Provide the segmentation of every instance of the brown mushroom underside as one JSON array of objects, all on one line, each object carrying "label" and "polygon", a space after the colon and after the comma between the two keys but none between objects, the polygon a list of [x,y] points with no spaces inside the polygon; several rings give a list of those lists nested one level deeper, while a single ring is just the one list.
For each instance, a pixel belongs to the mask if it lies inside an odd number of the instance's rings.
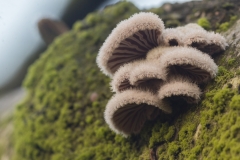
[{"label": "brown mushroom underside", "polygon": [[151,78],[150,79],[146,78],[145,79],[141,79],[135,82],[134,85],[135,86],[138,88],[140,88],[142,90],[147,90],[152,92],[153,93],[157,93],[157,91],[158,91],[160,87],[163,82],[161,79],[157,79]]},{"label": "brown mushroom underside", "polygon": [[122,65],[129,62],[140,59],[145,58],[146,55],[148,51],[157,46],[158,46],[158,38],[160,35],[161,34],[159,30],[143,30],[138,32],[137,32],[131,36],[122,41],[119,45],[114,51],[109,59],[107,64],[112,72],[115,73],[119,68]]},{"label": "brown mushroom underside", "polygon": [[138,104],[131,104],[125,105],[125,106],[118,109],[113,115],[112,120],[116,128],[122,132],[123,132],[126,134],[130,134],[135,133],[133,134],[139,133],[143,126],[146,120],[151,120],[157,117],[159,113],[160,110],[154,106],[153,106],[143,103],[143,104],[136,105]]},{"label": "brown mushroom underside", "polygon": [[123,91],[129,89],[134,87],[130,84],[130,83],[128,79],[125,79],[124,81],[120,83],[118,87],[118,91]]},{"label": "brown mushroom underside", "polygon": [[169,46],[178,46],[179,45],[179,41],[178,43],[177,39],[170,39],[168,42]]},{"label": "brown mushroom underside", "polygon": [[183,94],[181,95],[173,95],[170,97],[165,97],[165,101],[167,98],[168,100],[176,103],[184,101],[189,104],[195,104],[199,101],[194,98]]},{"label": "brown mushroom underside", "polygon": [[180,75],[188,78],[194,81],[195,82],[201,83],[204,82],[208,81],[211,77],[211,75],[207,71],[202,69],[195,66],[189,65],[173,65],[169,67],[168,66],[169,74],[174,75]]},{"label": "brown mushroom underside", "polygon": [[223,50],[220,45],[215,44],[211,43],[213,44],[209,44],[201,42],[192,42],[192,44],[188,45],[199,50],[210,55],[214,55],[213,54],[222,52]]}]

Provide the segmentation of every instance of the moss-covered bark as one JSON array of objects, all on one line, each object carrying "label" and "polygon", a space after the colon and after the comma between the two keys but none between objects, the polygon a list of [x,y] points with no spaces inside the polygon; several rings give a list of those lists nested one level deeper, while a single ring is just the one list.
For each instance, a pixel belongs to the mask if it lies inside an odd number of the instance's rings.
[{"label": "moss-covered bark", "polygon": [[[103,118],[103,113],[106,103],[112,94],[109,88],[109,79],[100,72],[96,65],[95,60],[98,50],[108,35],[119,21],[127,18],[134,13],[140,11],[130,3],[122,2],[106,8],[103,11],[89,14],[84,20],[76,23],[73,30],[57,38],[54,42],[35,64],[30,68],[24,84],[28,91],[28,95],[23,102],[17,107],[15,117],[15,160],[90,160],[94,159],[98,160],[117,159],[115,160],[132,159],[204,159],[237,159],[240,155],[240,110],[239,79],[239,58],[235,50],[238,43],[230,46],[225,53],[216,57],[216,61],[219,65],[219,74],[210,84],[203,86],[204,94],[202,102],[195,106],[189,106],[175,105],[175,112],[170,116],[159,117],[154,121],[148,122],[140,134],[124,138],[110,131]],[[169,10],[163,7],[150,10],[160,15],[165,22],[173,20],[181,24],[188,22],[189,18],[166,17]],[[191,21],[196,21],[201,17],[194,12],[209,13],[198,6],[208,2],[190,3],[194,6],[188,11]],[[229,8],[224,17],[218,23],[230,19],[234,9]],[[234,37],[230,29],[227,34],[229,43]],[[172,5],[172,12],[182,13],[173,9],[179,5]],[[92,97],[93,94],[98,97],[95,101]],[[217,25],[210,20],[213,27]],[[223,5],[219,3],[216,8]]]}]

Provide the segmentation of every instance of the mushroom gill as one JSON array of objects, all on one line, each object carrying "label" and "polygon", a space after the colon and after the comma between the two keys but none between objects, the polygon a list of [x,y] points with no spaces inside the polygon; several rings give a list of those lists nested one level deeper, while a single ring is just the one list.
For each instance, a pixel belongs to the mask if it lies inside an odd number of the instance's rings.
[{"label": "mushroom gill", "polygon": [[212,56],[214,54],[219,53],[225,50],[228,45],[225,38],[219,34],[213,32],[209,32],[208,35],[209,43],[203,47],[198,50],[200,50],[205,53],[207,53]]},{"label": "mushroom gill", "polygon": [[124,136],[139,133],[145,122],[161,116],[161,113],[172,113],[171,102],[182,102],[182,100],[190,104],[199,102],[201,94],[200,88],[196,85],[208,81],[216,76],[218,68],[210,56],[226,49],[227,44],[225,39],[219,34],[212,32],[208,32],[198,25],[192,23],[182,27],[164,29],[164,25],[161,19],[156,15],[152,13],[141,13],[132,15],[129,19],[120,22],[107,38],[100,49],[96,60],[98,65],[102,72],[112,78],[111,85],[112,91],[116,93],[109,101],[106,107],[104,114],[105,121],[113,131]]},{"label": "mushroom gill", "polygon": [[142,12],[138,14],[135,14],[130,18],[119,23],[115,29],[111,33],[105,41],[103,45],[100,49],[97,59],[97,63],[100,69],[107,75],[111,76],[118,70],[120,66],[126,63],[131,62],[135,60],[144,58],[149,50],[159,45],[159,39],[164,29],[164,25],[161,19],[156,15],[152,13],[146,13]]},{"label": "mushroom gill", "polygon": [[191,23],[184,26],[182,26],[175,28],[168,28],[164,30],[162,35],[161,38],[162,41],[164,46],[187,46],[195,48],[201,51],[210,55],[212,55],[224,51],[225,49],[228,45],[224,37],[217,33],[212,32],[208,32],[205,30],[200,26],[197,24]]},{"label": "mushroom gill", "polygon": [[[201,27],[197,27],[197,24],[193,25],[193,24],[189,25],[186,25],[184,29],[181,31],[185,33],[183,39],[184,46],[189,46],[197,49],[201,51],[210,55],[211,55],[224,51],[225,49],[228,45],[226,42],[225,38],[220,35],[220,34],[212,32],[208,32]],[[190,30],[187,32],[185,31]]]},{"label": "mushroom gill", "polygon": [[199,83],[205,82],[212,78],[216,76],[218,69],[217,65],[215,64],[213,60],[209,55],[205,54],[200,51],[193,48],[187,47],[167,47],[161,49],[162,55],[159,59],[159,63],[163,69],[167,72],[168,76],[174,75],[178,75],[185,76],[189,78],[193,81]]},{"label": "mushroom gill", "polygon": [[105,110],[104,115],[105,120],[111,129],[115,132],[122,135],[127,136],[133,133],[135,134],[140,132],[146,120],[151,120],[157,117],[158,113],[162,111],[162,112],[167,113],[171,113],[171,108],[168,104],[164,103],[157,98],[158,97],[149,92],[138,90],[127,90],[125,91],[117,94],[111,98],[107,105]]}]

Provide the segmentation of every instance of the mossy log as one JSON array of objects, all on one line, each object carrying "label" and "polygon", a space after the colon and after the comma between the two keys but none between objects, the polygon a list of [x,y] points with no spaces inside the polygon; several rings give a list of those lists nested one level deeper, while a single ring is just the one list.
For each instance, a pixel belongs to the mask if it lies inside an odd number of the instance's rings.
[{"label": "mossy log", "polygon": [[[15,114],[15,160],[109,160],[140,159],[144,160],[167,159],[238,159],[240,155],[240,70],[239,40],[240,35],[239,22],[232,23],[224,34],[230,46],[225,52],[214,57],[219,67],[219,72],[216,78],[202,88],[204,93],[201,102],[194,106],[184,106],[180,104],[174,105],[175,111],[172,115],[158,118],[145,124],[140,134],[125,138],[112,132],[104,122],[103,113],[107,102],[112,95],[109,86],[110,79],[101,73],[95,62],[96,56],[100,47],[106,38],[119,21],[127,18],[133,14],[140,11],[132,3],[122,2],[97,12],[89,14],[84,20],[76,22],[73,29],[57,38],[31,67],[23,85],[28,89],[28,94],[24,101],[18,105]],[[223,8],[221,1],[204,1],[202,2],[190,2],[182,4],[166,4],[159,8],[149,10],[163,17],[164,22],[174,20],[181,24],[195,22],[204,14],[209,21],[213,30],[219,29],[220,24],[229,21],[234,14],[240,5],[235,5],[230,8]],[[170,12],[180,15],[173,18],[168,16]],[[214,4],[211,8],[205,7],[207,3]],[[178,9],[191,6],[185,10]]]}]

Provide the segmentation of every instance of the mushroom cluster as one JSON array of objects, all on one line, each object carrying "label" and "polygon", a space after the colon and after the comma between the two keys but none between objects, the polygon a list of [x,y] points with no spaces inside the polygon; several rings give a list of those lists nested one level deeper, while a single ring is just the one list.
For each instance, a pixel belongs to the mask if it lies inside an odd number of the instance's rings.
[{"label": "mushroom cluster", "polygon": [[132,16],[128,19],[120,22],[107,38],[101,48],[97,57],[97,63],[102,72],[112,78],[111,87],[115,95],[109,100],[104,113],[105,120],[111,129],[117,133],[126,136],[139,133],[143,126],[145,121],[155,119],[161,112],[169,114],[173,111],[169,102],[173,99],[180,99],[185,101],[190,104],[200,102],[201,91],[198,85],[207,82],[216,76],[218,68],[211,57],[214,54],[224,51],[227,45],[225,39],[219,34],[212,32],[206,32],[203,28],[196,24],[190,24],[175,28],[169,28],[165,29],[163,21],[156,15],[152,13],[141,12]]}]

